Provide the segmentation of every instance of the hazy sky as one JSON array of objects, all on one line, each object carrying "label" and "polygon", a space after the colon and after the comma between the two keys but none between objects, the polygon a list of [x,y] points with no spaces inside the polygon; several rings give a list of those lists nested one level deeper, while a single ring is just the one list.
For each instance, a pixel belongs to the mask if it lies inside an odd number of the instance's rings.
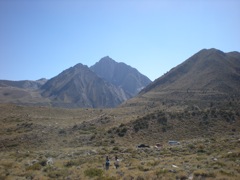
[{"label": "hazy sky", "polygon": [[225,52],[234,51],[240,51],[240,0],[234,0],[117,0],[0,0],[0,79],[19,80],[35,80],[43,77],[47,78],[51,78],[57,75],[64,70],[78,63],[90,66],[105,56],[109,56],[118,62],[123,62],[137,69],[152,80],[156,79],[200,50],[204,48],[216,48]]}]

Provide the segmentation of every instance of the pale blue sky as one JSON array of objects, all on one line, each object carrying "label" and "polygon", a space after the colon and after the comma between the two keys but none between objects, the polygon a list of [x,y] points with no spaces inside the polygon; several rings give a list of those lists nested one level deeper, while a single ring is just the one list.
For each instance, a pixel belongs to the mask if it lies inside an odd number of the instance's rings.
[{"label": "pale blue sky", "polygon": [[64,70],[78,63],[80,63],[90,66],[105,56],[109,56],[118,62],[123,62],[136,68],[142,73],[147,76],[152,80],[156,79],[200,50],[204,48],[216,48],[225,52],[234,51],[240,51],[240,0],[135,0],[0,0],[0,79],[19,80],[35,80],[43,77],[48,78],[52,78]]}]

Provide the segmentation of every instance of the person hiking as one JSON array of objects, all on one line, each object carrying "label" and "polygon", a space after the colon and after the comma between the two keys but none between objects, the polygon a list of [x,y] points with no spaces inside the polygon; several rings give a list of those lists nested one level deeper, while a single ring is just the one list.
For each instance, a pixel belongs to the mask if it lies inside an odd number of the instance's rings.
[{"label": "person hiking", "polygon": [[115,160],[114,164],[116,169],[120,168],[119,167],[119,160],[117,156],[115,156]]},{"label": "person hiking", "polygon": [[110,161],[108,156],[106,156],[106,160],[105,164],[106,170],[108,170],[110,165]]}]

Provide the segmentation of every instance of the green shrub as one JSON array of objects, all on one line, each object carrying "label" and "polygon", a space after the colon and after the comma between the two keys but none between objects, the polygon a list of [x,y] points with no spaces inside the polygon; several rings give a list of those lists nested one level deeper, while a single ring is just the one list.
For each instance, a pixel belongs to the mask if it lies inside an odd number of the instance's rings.
[{"label": "green shrub", "polygon": [[162,124],[163,125],[167,125],[167,117],[165,115],[163,116],[158,117],[158,123]]},{"label": "green shrub", "polygon": [[189,144],[187,145],[189,149],[195,149],[196,148],[194,144]]},{"label": "green shrub", "polygon": [[138,168],[140,171],[144,171],[145,172],[151,170],[147,167],[145,167],[141,165],[139,165]]},{"label": "green shrub", "polygon": [[114,148],[113,146],[113,151],[119,151],[119,148],[115,146]]},{"label": "green shrub", "polygon": [[154,161],[148,162],[147,165],[150,166],[156,166],[160,164],[160,162],[155,160]]},{"label": "green shrub", "polygon": [[61,176],[61,179],[65,179],[63,178],[66,177],[68,174],[67,170],[65,169],[60,169],[58,170],[50,171],[48,174],[49,177],[52,178],[56,179],[60,179]]},{"label": "green shrub", "polygon": [[125,126],[122,122],[119,127],[120,127],[120,128]]},{"label": "green shrub", "polygon": [[72,160],[69,161],[64,164],[65,167],[70,167],[78,165],[77,164],[77,162]]},{"label": "green shrub", "polygon": [[110,129],[106,132],[109,134],[113,133],[112,132],[112,129]]},{"label": "green shrub", "polygon": [[198,170],[194,172],[194,176],[199,177],[199,176],[205,178],[210,177],[215,178],[216,176],[214,172],[208,172],[204,170]]},{"label": "green shrub", "polygon": [[135,121],[134,124],[133,129],[134,127],[135,132],[137,132],[142,129],[148,129],[148,121],[143,119],[139,119]]},{"label": "green shrub", "polygon": [[63,129],[61,129],[58,131],[59,135],[66,135],[67,134],[65,130]]},{"label": "green shrub", "polygon": [[144,177],[140,176],[139,176],[135,179],[138,180],[144,180]]},{"label": "green shrub", "polygon": [[103,173],[103,170],[101,169],[93,168],[89,168],[91,169],[88,169],[84,171],[84,175],[90,177],[90,178],[97,177],[102,177]]},{"label": "green shrub", "polygon": [[42,160],[38,163],[42,166],[46,166],[47,164],[47,160]]},{"label": "green shrub", "polygon": [[41,170],[42,166],[38,163],[37,163],[35,164],[34,164],[26,168],[26,170]]},{"label": "green shrub", "polygon": [[240,158],[240,151],[236,152],[234,152],[230,153],[225,156],[226,157],[233,161],[235,161]]},{"label": "green shrub", "polygon": [[0,175],[0,180],[5,180],[6,178],[6,176]]},{"label": "green shrub", "polygon": [[234,174],[235,173],[224,170],[220,170],[219,172],[224,175],[227,176],[233,176]]},{"label": "green shrub", "polygon": [[43,170],[43,172],[50,172],[54,170],[54,167],[52,166],[46,166]]},{"label": "green shrub", "polygon": [[126,134],[127,130],[127,129],[128,128],[124,127],[121,129],[117,129],[118,136],[122,137]]},{"label": "green shrub", "polygon": [[66,167],[79,166],[85,163],[85,160],[75,159],[77,160],[71,160],[67,161],[64,165]]},{"label": "green shrub", "polygon": [[187,180],[188,179],[188,175],[187,174],[182,172],[182,173],[179,174],[181,175],[176,176],[176,179],[183,180]]},{"label": "green shrub", "polygon": [[155,173],[158,178],[162,177],[162,175],[167,173],[167,170],[165,169],[161,169],[155,172]]},{"label": "green shrub", "polygon": [[164,126],[163,128],[162,126],[162,132],[166,132],[167,130],[168,129]]}]

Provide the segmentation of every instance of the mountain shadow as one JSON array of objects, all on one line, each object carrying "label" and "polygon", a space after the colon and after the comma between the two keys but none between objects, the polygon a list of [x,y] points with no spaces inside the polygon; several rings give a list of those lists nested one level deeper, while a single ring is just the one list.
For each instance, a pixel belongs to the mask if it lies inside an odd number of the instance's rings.
[{"label": "mountain shadow", "polygon": [[68,107],[93,107],[91,108],[100,107],[114,107],[127,99],[127,98],[123,90],[105,81],[99,77],[86,66],[81,64],[78,64],[66,70],[61,73],[55,77],[51,79],[41,87],[42,91],[42,96],[50,98],[53,106]]},{"label": "mountain shadow", "polygon": [[132,97],[138,94],[140,90],[141,90],[148,85],[151,81],[150,79],[142,74],[136,69],[124,63],[119,63],[110,58],[110,57],[107,56],[103,58],[98,62],[89,68],[100,77],[118,87],[122,88],[125,92],[125,93],[131,97]]}]

